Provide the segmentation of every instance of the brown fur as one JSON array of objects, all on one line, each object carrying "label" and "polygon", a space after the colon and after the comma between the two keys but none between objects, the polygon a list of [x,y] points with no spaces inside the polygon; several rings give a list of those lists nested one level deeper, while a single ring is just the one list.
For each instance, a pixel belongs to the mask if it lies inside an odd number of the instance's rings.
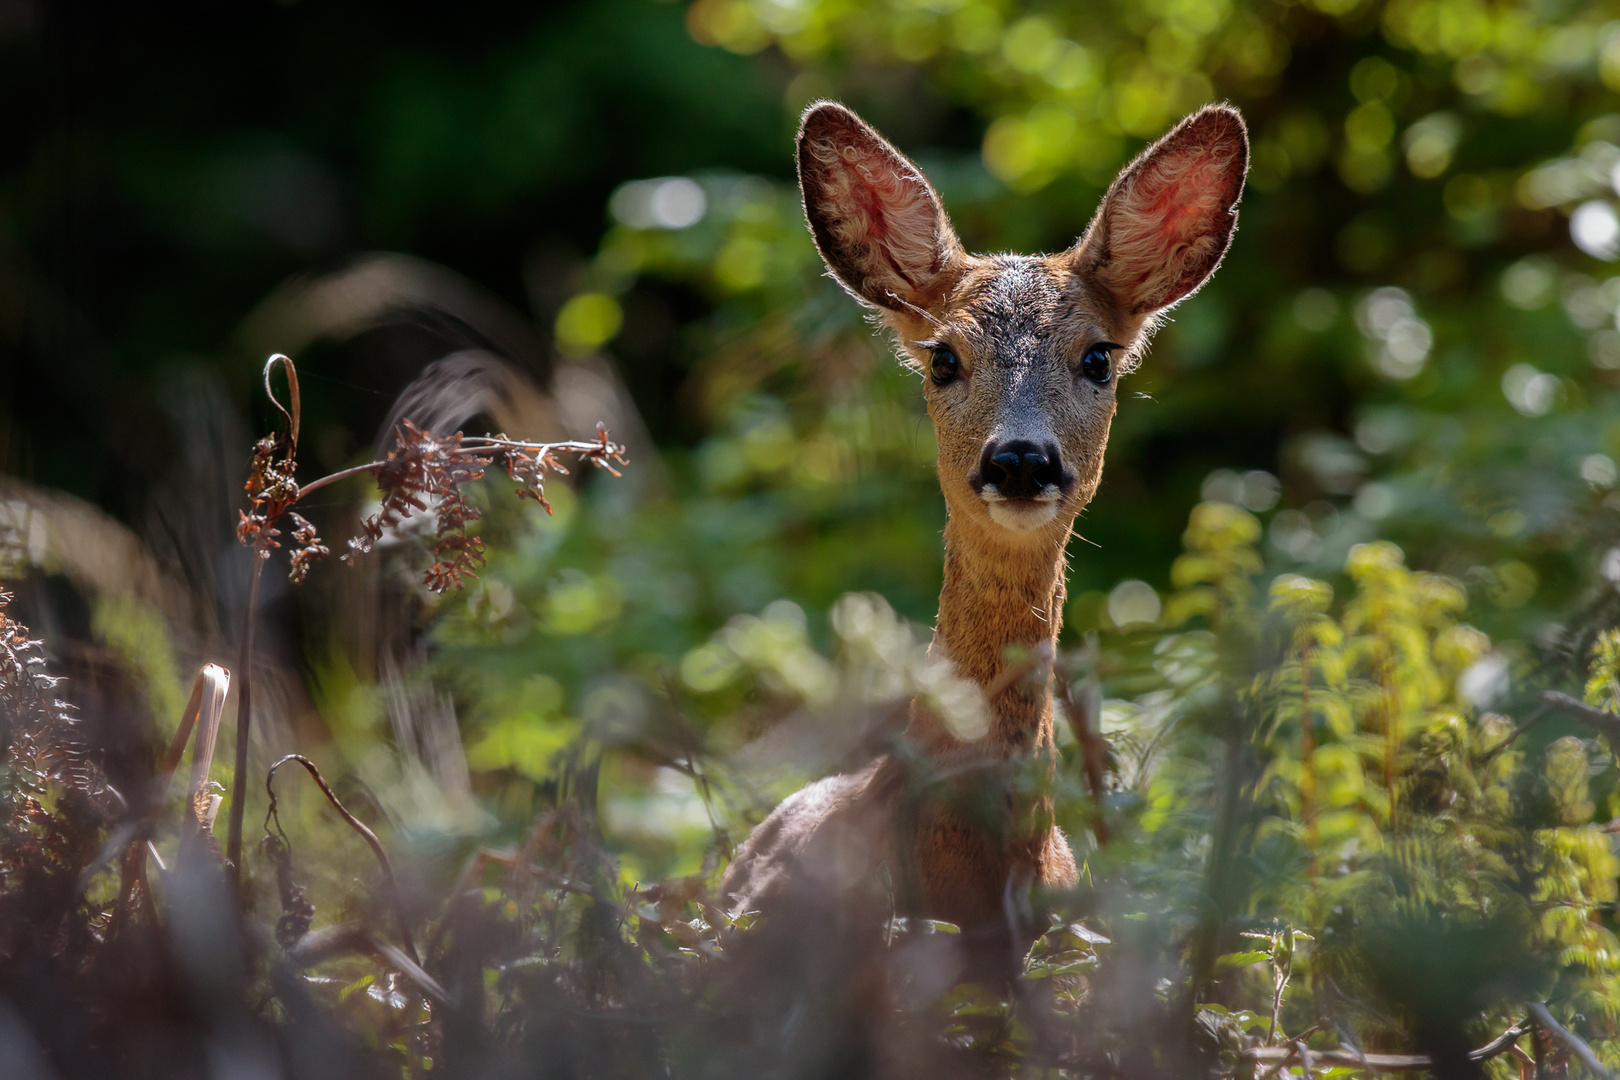
[{"label": "brown fur", "polygon": [[[1049,779],[1055,764],[1053,698],[1047,670],[1018,680],[1011,652],[1055,649],[1065,593],[1065,551],[1075,517],[1097,491],[1119,380],[1144,351],[1158,313],[1196,291],[1217,266],[1231,239],[1247,164],[1247,136],[1236,110],[1214,105],[1187,119],[1120,172],[1083,238],[1068,252],[1051,256],[967,255],[922,172],[847,108],[824,101],[806,110],[799,136],[799,165],[807,222],[832,274],[854,297],[880,310],[905,362],[923,372],[928,410],[939,438],[938,475],[949,513],[945,536],[945,579],[931,652],[949,658],[962,675],[994,690],[989,734],[972,742],[959,741],[939,719],[915,702],[906,734],[925,757],[922,769],[888,757],[856,774],[825,779],[788,798],[742,845],[721,886],[736,910],[770,910],[786,898],[822,894],[875,915],[884,904],[872,885],[886,866],[902,907],[961,926],[977,976],[1009,975],[1037,932],[1025,909],[1030,888],[1070,888],[1077,878],[1073,854],[1055,824],[1048,785],[1016,785],[1014,773],[1032,764]],[[985,475],[991,449],[1016,442],[1051,448],[1061,462],[1061,479],[1045,485],[1036,499],[1003,497]],[[1077,370],[1089,348],[1104,341],[1121,345],[1113,377],[1099,384]],[[960,362],[960,376],[941,387],[926,377],[932,348],[948,345]]]}]

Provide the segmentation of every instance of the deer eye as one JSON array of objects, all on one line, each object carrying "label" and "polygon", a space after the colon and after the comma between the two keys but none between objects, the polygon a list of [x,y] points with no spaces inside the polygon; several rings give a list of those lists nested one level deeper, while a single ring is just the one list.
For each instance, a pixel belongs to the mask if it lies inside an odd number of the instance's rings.
[{"label": "deer eye", "polygon": [[949,346],[935,345],[931,352],[930,374],[934,384],[942,386],[948,384],[956,378],[959,373],[959,360]]},{"label": "deer eye", "polygon": [[1079,370],[1085,377],[1098,384],[1106,384],[1112,376],[1111,352],[1120,346],[1110,342],[1100,342],[1090,347],[1082,359]]}]

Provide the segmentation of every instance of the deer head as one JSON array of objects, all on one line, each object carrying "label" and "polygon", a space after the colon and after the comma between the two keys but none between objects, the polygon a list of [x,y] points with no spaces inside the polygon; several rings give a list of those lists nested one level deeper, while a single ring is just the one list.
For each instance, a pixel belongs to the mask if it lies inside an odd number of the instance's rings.
[{"label": "deer head", "polygon": [[840,104],[820,101],[805,111],[798,138],[798,169],[808,225],[830,271],[855,298],[878,311],[895,336],[901,360],[923,373],[927,405],[939,439],[938,473],[954,524],[978,525],[984,538],[1008,546],[1063,539],[1098,485],[1120,377],[1136,366],[1162,313],[1195,292],[1218,266],[1232,237],[1248,159],[1247,131],[1239,114],[1228,106],[1210,106],[1187,118],[1120,172],[1082,238],[1065,253],[1041,256],[969,254],[961,247],[937,195],[918,168],[854,113]]}]

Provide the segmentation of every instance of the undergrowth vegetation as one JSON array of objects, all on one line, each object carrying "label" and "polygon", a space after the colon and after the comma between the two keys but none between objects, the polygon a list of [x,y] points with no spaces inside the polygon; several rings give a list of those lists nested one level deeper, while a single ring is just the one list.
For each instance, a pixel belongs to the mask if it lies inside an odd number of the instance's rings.
[{"label": "undergrowth vegetation", "polygon": [[[29,1077],[1319,1076],[1421,1069],[1439,1077],[1603,1075],[1620,1067],[1620,767],[1620,95],[1620,22],[1601,0],[1119,0],[599,0],[421,15],[363,4],[235,4],[198,19],[0,3],[0,99],[19,102],[0,194],[0,1075]],[[1031,898],[1049,924],[1008,992],[951,984],[952,927],[893,913],[876,970],[833,923],[782,924],[725,911],[714,890],[746,830],[805,781],[909,750],[898,732],[919,696],[964,739],[984,730],[983,696],[927,655],[944,517],[920,395],[816,259],[790,173],[793,118],[819,96],[849,100],[922,163],[971,249],[1062,250],[1084,227],[1110,177],[1180,116],[1214,99],[1236,104],[1253,132],[1253,165],[1231,254],[1125,383],[1101,489],[1076,527],[1058,653],[1015,658],[1059,689],[1059,766],[1047,783],[1083,871],[1073,893]],[[265,354],[291,352],[304,382],[266,396]]]},{"label": "undergrowth vegetation", "polygon": [[[824,646],[792,603],[735,618],[676,663],[638,673],[663,712],[631,730],[608,716],[551,748],[496,726],[468,750],[478,769],[531,774],[535,800],[515,844],[435,855],[409,843],[405,874],[307,756],[285,755],[262,774],[268,805],[256,844],[212,841],[223,788],[208,777],[231,675],[205,667],[166,756],[136,792],[109,785],[27,629],[1,613],[7,822],[0,862],[5,971],[38,987],[37,1007],[72,1007],[76,1040],[49,1049],[72,1074],[181,1075],[231,1067],[305,1075],[905,1075],[1244,1076],[1290,1069],[1427,1069],[1440,1076],[1515,1073],[1620,1057],[1620,944],[1613,931],[1617,867],[1608,837],[1613,769],[1591,764],[1620,730],[1620,629],[1589,635],[1570,664],[1550,642],[1536,662],[1468,625],[1469,592],[1456,579],[1407,567],[1401,548],[1382,540],[1355,545],[1335,583],[1267,568],[1259,520],[1240,506],[1214,500],[1194,506],[1155,625],[1089,633],[1078,648],[1026,658],[1020,678],[1059,681],[1063,717],[1060,762],[1055,782],[1060,816],[1085,866],[1076,891],[1035,898],[1050,920],[1011,991],[956,982],[942,959],[957,928],[896,913],[883,937],[888,956],[874,985],[846,927],[730,914],[713,890],[739,830],[772,799],[752,785],[763,774],[825,771],[882,750],[905,758],[904,709],[919,695],[965,740],[984,735],[988,707],[979,689],[926,652],[926,638],[874,594],[847,594],[829,612]],[[437,568],[474,550],[472,486],[495,453],[513,454],[520,493],[546,503],[541,481],[567,451],[605,467],[624,453],[609,441],[551,447],[496,438],[435,440],[407,423],[387,460],[348,471],[376,474],[384,500],[357,552],[419,511],[437,517],[424,584],[437,592],[464,583]],[[615,743],[670,777],[632,817],[668,815],[682,790],[701,807],[692,873],[635,879],[603,831],[622,810],[601,800],[602,770]],[[291,507],[332,480],[296,481],[297,379],[282,357],[294,398],[284,431],[256,450],[240,536],[264,565],[284,516],[297,522],[291,577],[302,581],[318,539]],[[312,813],[354,833],[372,853],[373,869],[345,861],[338,874],[369,883],[332,910],[315,860],[346,849],[305,826]],[[283,824],[291,764],[302,766],[324,798]],[[178,806],[169,782],[189,741],[193,776]],[[1582,726],[1554,740],[1536,736],[1558,714]],[[735,732],[771,731],[739,753]],[[232,772],[234,805],[252,778]],[[1585,683],[1584,702],[1554,688]]]}]

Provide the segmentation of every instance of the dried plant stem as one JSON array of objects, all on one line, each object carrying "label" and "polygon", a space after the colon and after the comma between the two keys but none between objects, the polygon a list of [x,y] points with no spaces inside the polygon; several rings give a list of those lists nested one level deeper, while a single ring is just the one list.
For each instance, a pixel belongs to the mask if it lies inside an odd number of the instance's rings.
[{"label": "dried plant stem", "polygon": [[1592,1049],[1586,1042],[1559,1023],[1542,1002],[1531,1002],[1527,1007],[1536,1024],[1563,1044],[1595,1076],[1603,1080],[1616,1080],[1616,1074],[1601,1063]]},{"label": "dried plant stem", "polygon": [[[548,455],[555,453],[588,454],[601,451],[601,442],[579,440],[548,443],[529,442],[502,438],[463,436],[461,446],[500,451],[519,450]],[[319,489],[355,476],[378,473],[391,464],[387,461],[373,461],[335,472],[298,486],[297,500],[301,500]]]},{"label": "dried plant stem", "polygon": [[1538,698],[1543,704],[1553,707],[1578,720],[1596,734],[1603,736],[1615,753],[1620,754],[1620,716],[1592,706],[1567,694],[1556,691],[1543,691]]},{"label": "dried plant stem", "polygon": [[207,831],[210,823],[204,815],[202,807],[218,729],[231,679],[229,670],[214,664],[206,664],[199,672],[176,732],[166,752],[159,771],[153,780],[144,819],[137,825],[124,852],[120,896],[114,919],[121,920],[134,891],[139,888],[149,916],[156,918],[146,881],[146,857],[151,850],[152,820],[168,791],[192,733],[196,731],[191,781],[188,788],[187,816],[199,826],[197,830],[187,829],[186,836]]},{"label": "dried plant stem", "polygon": [[344,821],[362,837],[374,853],[383,873],[390,903],[394,910],[408,955],[419,965],[420,961],[409,927],[409,923],[389,858],[374,832],[345,808],[327,783],[316,765],[308,758],[299,754],[290,754],[281,758],[270,767],[266,777],[266,788],[270,802],[266,825],[272,817],[276,819],[278,828],[277,803],[273,782],[277,769],[291,761],[303,766]]},{"label": "dried plant stem", "polygon": [[374,461],[344,469],[299,486],[298,495],[299,500],[313,492],[329,485],[357,475],[375,474],[386,462]]},{"label": "dried plant stem", "polygon": [[[227,843],[228,875],[233,889],[240,893],[249,746],[252,722],[252,655],[259,585],[264,565],[277,547],[283,525],[291,528],[290,581],[302,582],[312,563],[329,555],[314,526],[294,509],[309,494],[353,476],[373,475],[383,499],[376,513],[364,519],[342,560],[350,563],[413,513],[431,513],[436,520],[432,564],[422,582],[437,593],[460,585],[484,563],[483,542],[469,527],[482,516],[463,491],[464,484],[483,479],[487,467],[499,462],[523,499],[528,497],[550,512],[543,488],[547,475],[569,471],[556,455],[573,454],[581,465],[588,463],[618,476],[614,463],[624,464],[625,447],[609,441],[606,429],[598,423],[596,440],[540,443],[495,436],[436,435],[403,418],[393,433],[394,445],[385,458],[345,469],[301,485],[296,478],[301,405],[296,367],[288,357],[276,353],[263,366],[265,395],[285,420],[285,430],[256,442],[245,487],[250,506],[240,513],[237,538],[254,553],[241,641],[237,736]],[[271,767],[265,782],[271,798],[268,820],[276,815],[272,779],[279,765],[295,760],[304,765],[345,820],[365,837],[382,865],[408,950],[416,955],[388,859],[373,833],[344,809],[308,758],[290,754]],[[270,378],[277,366],[284,370],[288,392],[286,406],[276,397]]]},{"label": "dried plant stem", "polygon": [[255,548],[250,573],[249,594],[244,616],[244,626],[239,664],[240,683],[235,754],[227,844],[227,872],[232,888],[239,891],[241,874],[241,847],[245,805],[249,739],[251,731],[251,666],[256,608],[260,579],[266,559],[264,554]]},{"label": "dried plant stem", "polygon": [[193,719],[197,726],[196,742],[193,752],[189,794],[194,803],[205,795],[224,707],[231,680],[230,671],[217,665],[209,664],[202,668],[195,683],[192,700],[194,704],[188,710],[188,714],[195,712]]},{"label": "dried plant stem", "polygon": [[[1340,1068],[1379,1072],[1414,1072],[1431,1070],[1435,1061],[1427,1054],[1364,1053],[1354,1050],[1307,1050],[1301,1037],[1284,1046],[1253,1048],[1243,1052],[1242,1057],[1256,1065],[1270,1065],[1262,1076],[1276,1075],[1289,1065],[1300,1063],[1308,1056],[1311,1069]],[[1468,1061],[1479,1062],[1517,1050],[1516,1043],[1532,1026],[1528,1019],[1510,1027],[1486,1045],[1468,1053]],[[1613,1080],[1613,1074],[1599,1067],[1595,1072],[1606,1080]],[[1555,1034],[1560,1032],[1584,1046],[1584,1042],[1557,1026]],[[1534,1013],[1540,1006],[1533,1004],[1528,1007]]]},{"label": "dried plant stem", "polygon": [[1057,699],[1079,747],[1089,790],[1093,801],[1091,820],[1093,833],[1100,848],[1109,844],[1109,834],[1104,813],[1105,786],[1104,778],[1107,762],[1107,745],[1099,733],[1101,717],[1100,649],[1096,632],[1086,635],[1083,654],[1087,667],[1087,674],[1080,688],[1081,702],[1076,702],[1072,694],[1073,689],[1060,667],[1055,669],[1058,682]]},{"label": "dried plant stem", "polygon": [[[1473,768],[1482,768],[1497,756],[1511,747],[1519,738],[1544,719],[1557,703],[1547,704],[1543,695],[1543,705],[1533,712],[1528,719],[1513,731],[1474,760]],[[1562,698],[1568,695],[1557,695]]]}]

